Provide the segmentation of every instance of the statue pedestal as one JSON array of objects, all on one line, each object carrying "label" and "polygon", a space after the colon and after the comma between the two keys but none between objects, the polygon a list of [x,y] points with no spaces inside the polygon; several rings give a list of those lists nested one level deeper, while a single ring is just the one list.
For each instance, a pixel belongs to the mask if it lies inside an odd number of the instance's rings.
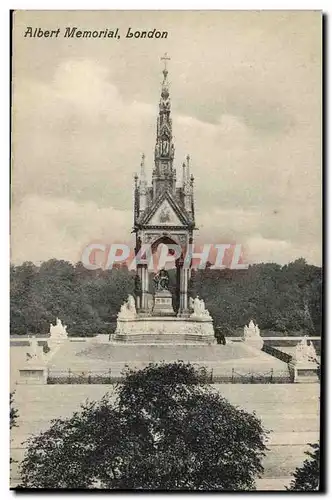
[{"label": "statue pedestal", "polygon": [[252,337],[246,337],[244,338],[244,342],[248,345],[256,349],[260,350],[263,348],[264,342],[263,338],[259,336],[254,336]]},{"label": "statue pedestal", "polygon": [[19,371],[20,376],[17,384],[47,384],[47,369],[45,365],[41,361],[37,359],[26,363]]},{"label": "statue pedestal", "polygon": [[299,361],[293,360],[288,364],[293,383],[306,383],[317,382],[319,381],[318,372],[318,366],[315,362],[307,361]]},{"label": "statue pedestal", "polygon": [[55,338],[51,336],[48,341],[48,345],[50,349],[49,353],[47,355],[47,359],[49,359],[58,351],[61,346],[65,343],[67,344],[69,342],[68,338],[63,338],[65,337],[59,338]]},{"label": "statue pedestal", "polygon": [[215,344],[216,340],[214,336],[214,332],[212,319],[206,318],[195,319],[191,318],[184,319],[184,318],[175,317],[173,312],[173,317],[167,316],[140,316],[135,319],[118,319],[116,331],[111,342],[118,343],[163,344]]},{"label": "statue pedestal", "polygon": [[291,360],[288,365],[290,373],[292,377],[293,382],[297,383],[318,382],[319,380],[318,372],[319,366],[317,362],[317,356],[312,341],[306,336],[304,336],[301,341],[297,344],[295,348],[295,352]]},{"label": "statue pedestal", "polygon": [[154,304],[152,312],[153,316],[175,316],[175,312],[174,312],[172,304],[172,295],[169,290],[161,290],[156,292],[154,299]]}]

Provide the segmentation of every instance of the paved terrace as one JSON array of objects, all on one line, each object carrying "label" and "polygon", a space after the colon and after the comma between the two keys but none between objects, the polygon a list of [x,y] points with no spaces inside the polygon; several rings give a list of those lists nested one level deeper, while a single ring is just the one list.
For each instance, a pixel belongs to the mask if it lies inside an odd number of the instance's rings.
[{"label": "paved terrace", "polygon": [[199,364],[213,370],[214,376],[230,376],[233,368],[239,375],[258,374],[270,374],[272,369],[274,376],[289,380],[289,371],[286,363],[264,352],[251,348],[242,342],[229,343],[225,345],[197,345],[193,344],[173,345],[140,345],[101,343],[91,342],[69,342],[61,347],[59,351],[51,358],[48,366],[51,372],[68,371],[69,367],[73,372],[86,371],[107,371],[111,369],[112,375],[119,376],[127,364],[136,368],[141,368],[152,362],[164,361],[169,362],[181,360]]}]

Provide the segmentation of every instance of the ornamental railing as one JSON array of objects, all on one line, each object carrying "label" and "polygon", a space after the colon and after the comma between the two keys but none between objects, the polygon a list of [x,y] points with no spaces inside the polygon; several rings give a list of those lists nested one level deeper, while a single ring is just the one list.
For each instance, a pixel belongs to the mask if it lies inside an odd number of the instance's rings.
[{"label": "ornamental railing", "polygon": [[[291,378],[287,373],[283,374],[275,374],[273,368],[265,372],[238,372],[235,368],[231,368],[228,372],[218,373],[218,370],[211,368],[205,370],[206,382],[212,384],[222,383],[239,384],[270,384],[291,383]],[[74,370],[70,369],[64,370],[59,370],[49,369],[47,375],[47,384],[113,384],[124,379],[124,375],[118,371],[114,372],[111,368],[102,371],[98,370],[88,370],[84,371]]]}]

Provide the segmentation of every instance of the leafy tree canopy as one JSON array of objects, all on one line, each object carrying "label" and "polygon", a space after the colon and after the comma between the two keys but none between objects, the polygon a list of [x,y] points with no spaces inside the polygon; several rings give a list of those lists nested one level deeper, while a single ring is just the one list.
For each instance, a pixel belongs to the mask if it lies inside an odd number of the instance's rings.
[{"label": "leafy tree canopy", "polygon": [[[216,270],[208,269],[193,271],[190,286],[190,295],[203,297],[213,318],[216,329],[220,328],[225,335],[237,335],[236,330],[253,319],[259,324],[261,330],[276,331],[286,335],[292,332],[299,334],[319,335],[321,331],[322,289],[322,269],[308,264],[303,259],[299,259],[285,266],[274,264],[259,264],[250,266],[247,270]],[[135,273],[130,271],[124,266],[106,270],[93,271],[85,269],[82,263],[72,264],[62,260],[53,259],[43,263],[39,268],[29,261],[19,266],[11,266],[11,334],[45,334],[49,332],[49,325],[58,317],[67,324],[69,334],[82,336],[114,332],[115,320],[121,305],[128,295],[134,293],[134,281]],[[174,296],[176,287],[175,272],[170,272],[170,288]]]},{"label": "leafy tree canopy", "polygon": [[14,406],[14,392],[11,392],[10,395],[10,429],[14,428],[12,427],[17,427],[18,425],[17,426],[18,411]]},{"label": "leafy tree canopy", "polygon": [[207,384],[206,372],[189,364],[179,362],[171,364],[150,365],[141,371],[127,371],[123,384],[116,386],[113,394],[107,394],[99,402],[88,402],[70,418],[54,420],[50,428],[37,436],[30,438],[26,454],[21,466],[22,487],[39,488],[93,488],[163,490],[246,490],[255,489],[255,480],[263,471],[261,461],[266,449],[265,442],[266,433],[257,417],[233,406]]},{"label": "leafy tree canopy", "polygon": [[288,489],[290,491],[315,491],[319,489],[320,469],[320,449],[319,444],[311,444],[311,450],[305,452],[309,458],[305,460],[302,466],[297,468],[294,473],[294,477]]},{"label": "leafy tree canopy", "polygon": [[[11,431],[13,427],[18,427],[17,420],[19,416],[18,411],[15,407],[14,404],[14,395],[15,391],[10,393],[10,415],[9,413],[10,419],[10,429]],[[10,458],[10,464],[13,464],[11,463],[16,462],[16,460],[13,460],[11,456]]]}]

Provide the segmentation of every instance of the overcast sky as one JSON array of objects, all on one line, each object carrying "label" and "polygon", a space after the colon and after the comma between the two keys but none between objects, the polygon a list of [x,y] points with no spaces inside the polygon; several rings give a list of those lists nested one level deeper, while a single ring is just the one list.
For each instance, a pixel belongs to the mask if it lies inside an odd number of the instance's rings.
[{"label": "overcast sky", "polygon": [[[180,182],[182,161],[187,153],[191,155],[195,185],[197,240],[206,243],[236,242],[245,245],[247,261],[286,263],[302,256],[310,263],[321,265],[321,16],[319,12],[57,12],[31,12],[16,12],[14,21],[12,175],[12,261],[17,264],[27,260],[35,262],[55,258],[78,262],[85,246],[93,241],[112,242],[131,242],[133,177],[139,169],[141,152],[145,152],[148,174],[152,171],[162,65],[159,58],[166,50],[171,57],[169,66],[176,165]],[[121,39],[63,39],[66,26],[76,26],[85,30],[120,29]],[[168,30],[168,39],[125,39],[128,27],[137,30]],[[23,38],[27,26],[61,30],[59,38]]]}]

